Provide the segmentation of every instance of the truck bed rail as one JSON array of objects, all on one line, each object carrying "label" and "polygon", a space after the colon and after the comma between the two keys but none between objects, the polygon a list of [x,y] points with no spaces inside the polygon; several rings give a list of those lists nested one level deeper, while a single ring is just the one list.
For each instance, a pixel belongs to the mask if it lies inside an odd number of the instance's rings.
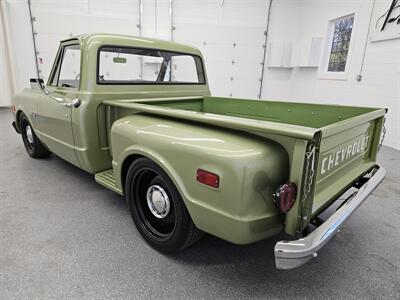
[{"label": "truck bed rail", "polygon": [[[131,102],[116,100],[109,100],[103,101],[103,104],[116,107],[131,109],[150,114],[182,119],[204,123],[229,128],[240,130],[260,131],[272,134],[281,135],[309,140],[313,140],[314,136],[320,130],[313,128],[296,125],[279,123],[275,122],[237,117],[220,115],[216,114],[184,110],[160,106],[157,106],[146,104],[146,102],[153,102],[166,100],[166,98],[155,98],[151,99],[135,100],[135,102]],[[178,96],[177,98],[173,98],[174,101],[179,100]],[[186,96],[183,100],[188,100]]]}]

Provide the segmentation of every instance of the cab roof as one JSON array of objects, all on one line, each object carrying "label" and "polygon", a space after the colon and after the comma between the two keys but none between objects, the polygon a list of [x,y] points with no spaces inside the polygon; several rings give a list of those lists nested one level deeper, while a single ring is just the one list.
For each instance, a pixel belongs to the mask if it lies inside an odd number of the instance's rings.
[{"label": "cab roof", "polygon": [[187,53],[201,55],[200,51],[197,48],[190,46],[170,41],[158,39],[115,34],[103,33],[92,33],[90,34],[84,34],[62,40],[61,42],[65,42],[74,40],[78,40],[82,44],[86,46],[97,45],[97,46],[106,45],[111,45],[133,47],[147,48],[164,50]]}]

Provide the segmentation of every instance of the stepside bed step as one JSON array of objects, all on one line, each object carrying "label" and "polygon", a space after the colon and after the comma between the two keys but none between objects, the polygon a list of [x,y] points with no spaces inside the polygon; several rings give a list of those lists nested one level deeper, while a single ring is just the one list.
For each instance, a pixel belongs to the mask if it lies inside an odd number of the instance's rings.
[{"label": "stepside bed step", "polygon": [[122,195],[124,195],[123,194],[122,190],[121,190],[116,187],[116,183],[114,175],[114,171],[111,169],[109,170],[108,170],[95,174],[95,181],[100,184],[111,190],[112,190]]}]

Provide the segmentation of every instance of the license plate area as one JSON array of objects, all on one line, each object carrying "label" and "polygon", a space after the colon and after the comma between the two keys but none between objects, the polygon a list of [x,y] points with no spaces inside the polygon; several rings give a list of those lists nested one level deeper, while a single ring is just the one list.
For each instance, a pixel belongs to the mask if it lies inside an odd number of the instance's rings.
[{"label": "license plate area", "polygon": [[316,229],[326,221],[331,216],[339,209],[344,205],[352,200],[357,194],[364,184],[366,184],[379,168],[374,167],[370,169],[362,175],[357,178],[349,185],[335,197],[324,206],[321,206],[317,214],[314,214],[307,228],[305,228],[304,234],[306,235],[310,233]]}]

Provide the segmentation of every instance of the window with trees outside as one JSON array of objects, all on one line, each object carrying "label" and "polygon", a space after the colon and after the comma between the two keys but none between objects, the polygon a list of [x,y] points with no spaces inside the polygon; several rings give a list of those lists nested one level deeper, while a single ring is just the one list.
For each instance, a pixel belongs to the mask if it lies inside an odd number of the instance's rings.
[{"label": "window with trees outside", "polygon": [[327,69],[328,72],[345,72],[346,64],[348,56],[350,41],[353,27],[354,15],[345,17],[335,20],[332,25],[333,26],[333,32],[328,64]]}]

